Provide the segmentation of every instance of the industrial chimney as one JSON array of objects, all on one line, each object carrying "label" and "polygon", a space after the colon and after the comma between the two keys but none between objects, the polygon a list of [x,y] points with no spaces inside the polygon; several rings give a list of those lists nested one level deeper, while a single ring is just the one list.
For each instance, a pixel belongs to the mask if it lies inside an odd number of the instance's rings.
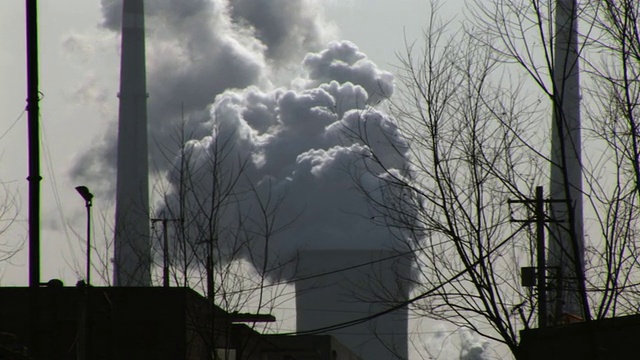
[{"label": "industrial chimney", "polygon": [[[408,297],[408,287],[406,281],[410,275],[409,260],[404,256],[399,256],[398,252],[389,250],[344,250],[308,250],[300,252],[296,285],[296,312],[297,332],[310,332],[332,335],[363,359],[372,360],[385,360],[395,358],[408,358],[408,312],[406,306],[381,316],[376,315],[406,301]],[[316,332],[314,330],[360,320],[367,320],[348,327],[323,330]]]},{"label": "industrial chimney", "polygon": [[116,209],[115,213],[114,280],[115,286],[150,286],[150,249],[148,171],[147,125],[145,47],[144,0],[123,0],[121,59],[119,106]]},{"label": "industrial chimney", "polygon": [[580,95],[577,26],[577,0],[557,0],[555,26],[554,91],[555,100],[553,112],[551,158],[550,197],[555,200],[568,200],[564,202],[554,202],[550,204],[550,216],[553,221],[550,226],[550,233],[548,263],[552,281],[549,297],[552,322],[558,324],[564,321],[562,317],[583,318],[586,298],[582,298],[580,289],[584,286],[584,251],[581,150]]}]

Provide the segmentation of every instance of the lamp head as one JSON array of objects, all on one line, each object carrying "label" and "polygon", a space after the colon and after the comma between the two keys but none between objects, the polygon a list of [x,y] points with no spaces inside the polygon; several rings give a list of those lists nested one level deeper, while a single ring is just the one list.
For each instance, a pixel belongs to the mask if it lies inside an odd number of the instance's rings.
[{"label": "lamp head", "polygon": [[91,202],[93,195],[86,186],[78,186],[75,188],[77,191],[82,197],[86,202]]}]

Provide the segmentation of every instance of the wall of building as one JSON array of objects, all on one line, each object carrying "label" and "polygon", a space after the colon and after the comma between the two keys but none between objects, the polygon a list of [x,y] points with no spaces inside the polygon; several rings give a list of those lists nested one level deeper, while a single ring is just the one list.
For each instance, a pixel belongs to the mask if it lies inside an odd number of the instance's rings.
[{"label": "wall of building", "polygon": [[[212,355],[217,349],[221,360],[363,360],[330,336],[293,336],[263,335],[242,324],[233,324],[232,319],[236,316],[211,305],[210,301],[189,288],[111,287],[56,287],[28,288],[0,288],[0,359],[4,359],[2,349],[7,348],[18,353],[24,348],[30,359],[82,360],[212,360]],[[31,326],[32,300],[37,309],[35,332]]]},{"label": "wall of building", "polygon": [[220,327],[215,335],[211,337],[211,309],[203,298],[191,290],[176,288],[100,288],[47,287],[35,289],[38,313],[36,333],[30,327],[30,302],[34,293],[27,288],[0,288],[0,332],[15,335],[19,343],[26,347],[31,346],[29,353],[36,359],[117,359],[192,360],[209,359],[211,338],[224,344],[224,318],[220,319]]},{"label": "wall of building", "polygon": [[234,337],[237,341],[236,344],[238,359],[249,360],[363,360],[334,337],[329,335],[301,335],[289,336],[273,334],[274,335],[261,335],[252,330],[247,325],[240,325],[236,324],[234,327]]},{"label": "wall of building", "polygon": [[629,316],[576,323],[568,325],[537,329],[529,329],[521,332],[520,354],[519,359],[530,360],[544,359],[549,360],[578,360],[587,359],[598,360],[621,359],[634,359],[639,358],[638,341],[640,337],[640,315]]}]

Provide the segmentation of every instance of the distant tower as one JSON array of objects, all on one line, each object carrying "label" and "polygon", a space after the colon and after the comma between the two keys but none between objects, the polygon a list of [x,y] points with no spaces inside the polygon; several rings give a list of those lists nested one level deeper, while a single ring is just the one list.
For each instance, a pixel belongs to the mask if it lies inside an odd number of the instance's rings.
[{"label": "distant tower", "polygon": [[579,289],[580,278],[584,276],[584,250],[581,149],[580,94],[577,28],[577,0],[556,0],[555,25],[554,91],[556,98],[553,111],[550,187],[550,198],[555,199],[568,199],[569,203],[551,203],[550,208],[550,217],[554,220],[559,220],[563,222],[551,223],[550,231],[548,263],[551,274],[556,274],[555,287],[550,289],[550,314],[556,323],[562,322],[562,317],[569,315],[580,318],[584,317],[582,302]]},{"label": "distant tower", "polygon": [[119,286],[150,286],[150,243],[148,177],[147,101],[145,55],[144,0],[123,0],[121,60],[118,142],[116,209],[115,216],[115,234],[114,285]]},{"label": "distant tower", "polygon": [[[295,285],[296,289],[296,319],[298,332],[310,331],[369,317],[390,309],[392,306],[406,302],[409,290],[406,281],[410,275],[410,260],[404,257],[398,257],[398,252],[387,250],[371,250],[306,250],[299,253]],[[332,335],[363,359],[369,360],[408,359],[408,311],[406,306],[397,310],[348,327],[326,330],[319,333]]]}]

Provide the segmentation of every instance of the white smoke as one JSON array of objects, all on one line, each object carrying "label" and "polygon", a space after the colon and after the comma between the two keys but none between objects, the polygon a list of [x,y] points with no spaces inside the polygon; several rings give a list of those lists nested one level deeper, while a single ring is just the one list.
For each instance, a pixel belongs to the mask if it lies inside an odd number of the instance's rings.
[{"label": "white smoke", "polygon": [[368,92],[369,96],[368,102],[371,104],[376,104],[382,100],[391,96],[393,92],[393,77],[390,73],[378,71],[376,65],[367,59],[366,55],[357,51],[352,51],[350,42],[344,42],[342,43],[334,43],[328,49],[316,54],[309,54],[305,59],[303,65],[305,69],[309,72],[310,82],[307,86],[317,86],[320,84],[335,81],[340,83],[349,82],[357,84],[363,87]]},{"label": "white smoke", "polygon": [[453,329],[450,325],[438,321],[434,322],[430,321],[427,327],[433,331],[422,337],[418,343],[423,347],[418,349],[427,353],[429,359],[450,360],[485,360],[497,358],[502,358],[495,353],[489,341],[484,340],[476,333],[468,329],[462,328]]},{"label": "white smoke", "polygon": [[[191,139],[199,139],[208,134],[209,107],[217,95],[228,89],[243,88],[253,85],[268,88],[276,84],[287,82],[279,75],[291,73],[288,69],[309,51],[317,51],[335,36],[334,26],[324,19],[320,0],[295,0],[260,2],[236,0],[155,0],[145,2],[147,38],[147,77],[150,162],[152,170],[163,172],[182,145],[181,136]],[[81,182],[89,184],[101,182],[105,174],[112,174],[115,166],[116,142],[116,122],[113,118],[112,128],[95,142],[96,146],[81,155],[73,166],[72,176]],[[119,32],[122,14],[122,0],[101,0],[103,18],[101,26],[108,31]],[[105,193],[112,194],[116,184],[112,183]],[[101,184],[100,189],[105,189],[105,184]]]},{"label": "white smoke", "polygon": [[[375,177],[359,174],[354,166],[373,150],[389,168],[404,169],[403,152],[407,148],[391,119],[372,107],[393,94],[393,75],[381,70],[350,42],[329,42],[335,35],[334,27],[324,19],[320,0],[278,0],[266,2],[239,0],[146,0],[148,113],[151,168],[160,176],[168,172],[169,187],[164,194],[168,208],[189,200],[191,208],[211,207],[213,190],[211,185],[225,176],[229,184],[238,179],[227,203],[215,206],[229,225],[241,221],[244,227],[253,227],[256,234],[242,236],[247,244],[247,256],[259,263],[263,258],[290,257],[297,250],[313,248],[392,248],[388,231],[371,225],[371,213],[364,198],[355,188],[353,176],[362,176],[359,181],[373,190],[380,185]],[[104,184],[105,174],[114,174],[117,142],[116,120],[94,147],[82,154],[72,169],[72,176],[87,184],[102,182],[98,188],[108,195],[114,190],[115,181]],[[266,224],[259,222],[261,205],[275,207],[278,202],[278,226],[287,227],[271,240],[270,251],[257,251],[261,246],[258,240],[252,241]],[[101,0],[103,15],[102,28],[112,32],[120,32],[122,0]],[[230,241],[218,243],[217,249],[237,252],[240,226],[227,225],[217,236]],[[189,169],[191,199],[186,201],[179,167],[186,165]],[[372,149],[345,135],[345,131],[357,134],[366,129]],[[213,171],[212,158],[225,169]],[[192,225],[202,219],[192,219]]]},{"label": "white smoke", "polygon": [[469,330],[465,329],[461,329],[459,332],[461,344],[461,353],[460,360],[484,360],[490,358],[488,353],[490,343],[486,340],[482,340],[474,333]]},{"label": "white smoke", "polygon": [[[168,199],[169,211],[175,214],[179,205],[187,201],[191,209],[196,201],[201,208],[211,208],[213,184],[222,189],[234,182],[233,201],[226,201],[217,230],[225,233],[216,235],[220,249],[235,250],[241,225],[243,232],[253,234],[243,240],[247,256],[258,266],[266,255],[275,262],[283,262],[295,256],[295,251],[310,249],[389,249],[398,247],[387,230],[373,225],[369,206],[364,196],[355,188],[354,175],[374,196],[381,182],[368,171],[383,171],[366,160],[373,151],[389,169],[405,170],[407,146],[390,116],[367,105],[371,101],[370,91],[379,102],[393,92],[393,75],[379,69],[353,44],[345,41],[330,43],[326,50],[306,55],[302,65],[308,74],[293,81],[294,87],[263,91],[254,86],[239,90],[229,90],[218,96],[210,109],[210,117],[205,123],[212,129],[209,136],[187,142],[182,156],[177,158],[169,177],[172,187]],[[271,242],[265,245],[264,229],[269,225],[262,220],[267,199],[278,199],[271,202],[278,219],[272,226],[283,230],[269,237]],[[189,183],[196,183],[191,194],[185,196],[179,169],[190,168]],[[349,134],[360,133],[366,132],[371,148]],[[288,277],[292,272],[285,271],[271,276]],[[243,214],[242,225],[238,224],[238,214]]]},{"label": "white smoke", "polygon": [[231,15],[240,25],[250,29],[252,34],[262,43],[267,45],[266,57],[277,62],[288,62],[293,58],[302,56],[310,49],[319,49],[327,44],[327,35],[336,32],[332,25],[323,19],[323,7],[320,1],[310,1],[272,0],[266,1],[244,0],[231,0]]}]

